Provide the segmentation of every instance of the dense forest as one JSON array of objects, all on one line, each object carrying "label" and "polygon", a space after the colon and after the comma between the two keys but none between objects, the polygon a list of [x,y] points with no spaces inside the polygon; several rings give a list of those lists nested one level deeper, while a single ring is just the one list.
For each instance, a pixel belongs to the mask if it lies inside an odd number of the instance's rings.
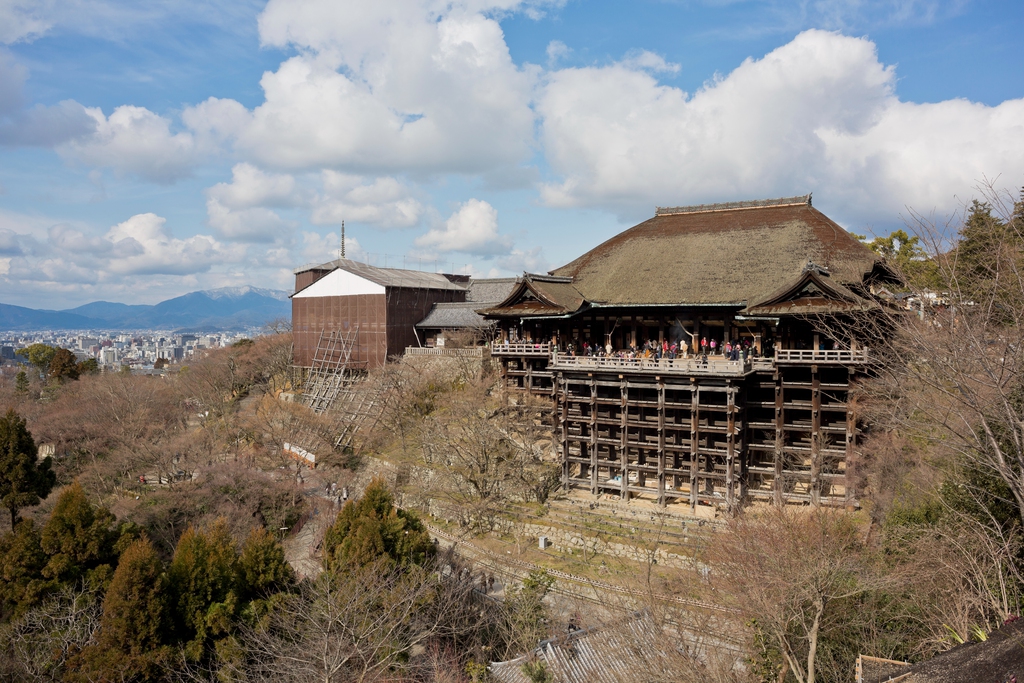
[{"label": "dense forest", "polygon": [[[480,573],[466,560],[433,542],[416,501],[442,501],[469,533],[485,533],[520,502],[540,508],[557,493],[558,469],[544,454],[545,426],[530,418],[537,406],[502,397],[493,375],[468,368],[412,371],[398,362],[375,378],[387,407],[355,444],[337,447],[337,425],[293,400],[290,335],[283,331],[214,351],[161,377],[105,372],[65,351],[38,345],[24,351],[26,367],[5,367],[0,380],[0,527],[0,681],[486,681],[488,662],[513,659],[577,622],[616,624],[616,614],[650,614],[658,631],[659,666],[634,673],[642,681],[852,681],[857,654],[916,662],[988,634],[1019,617],[1024,596],[1024,333],[1024,202],[989,192],[950,230],[914,216],[908,229],[870,243],[904,281],[880,313],[844,321],[816,321],[841,339],[855,332],[870,339],[874,368],[856,396],[867,434],[847,472],[866,493],[858,510],[750,507],[723,525],[686,568],[656,588],[722,608],[709,620],[648,595],[600,607],[554,608],[551,576],[537,571],[506,587],[500,600],[479,589]],[[437,474],[400,508],[394,487],[378,478],[356,491],[355,483],[368,455],[426,468]],[[287,456],[283,445],[299,436],[318,453],[318,476],[353,488],[348,502],[332,489],[311,498],[303,469]],[[717,657],[696,649],[677,626],[685,621],[694,630],[716,630],[742,642],[743,657]],[[315,568],[296,569],[287,548],[315,515],[330,514],[315,544]],[[527,660],[522,671],[531,681],[555,683],[543,666]],[[636,568],[616,578],[650,588]],[[637,640],[634,651],[649,651],[653,643]],[[602,557],[583,558],[604,570]]]}]

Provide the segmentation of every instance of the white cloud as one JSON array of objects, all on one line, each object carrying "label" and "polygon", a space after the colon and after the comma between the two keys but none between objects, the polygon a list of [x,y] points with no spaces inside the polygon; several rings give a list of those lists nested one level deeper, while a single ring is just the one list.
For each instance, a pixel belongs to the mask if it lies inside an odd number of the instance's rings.
[{"label": "white cloud", "polygon": [[443,227],[433,229],[416,239],[416,245],[441,252],[451,252],[455,251],[482,256],[492,256],[509,252],[513,244],[509,238],[498,233],[497,210],[487,202],[475,199],[470,199],[448,218]]},{"label": "white cloud", "polygon": [[997,174],[1019,179],[1024,172],[1024,100],[1012,100],[993,107],[956,100],[924,105],[900,102],[895,93],[895,70],[880,63],[872,41],[812,29],[758,60],[749,59],[728,75],[712,82],[691,96],[678,89],[659,84],[649,73],[623,63],[601,68],[567,69],[552,73],[538,103],[547,160],[563,180],[543,187],[543,200],[551,206],[599,206],[633,214],[655,205],[791,195],[813,190],[848,218],[895,216],[906,204],[922,210],[956,208],[954,195],[974,186],[980,178]]},{"label": "white cloud", "polygon": [[184,239],[173,238],[166,230],[166,219],[151,213],[134,215],[127,220],[112,227],[104,236],[113,246],[113,256],[107,265],[107,271],[117,275],[140,275],[163,274],[181,275],[205,272],[218,263],[229,260],[236,260],[244,253],[238,248],[226,247],[210,236],[197,235]]},{"label": "white cloud", "polygon": [[232,209],[223,205],[216,197],[208,197],[207,202],[207,224],[223,237],[240,242],[271,242],[289,232],[295,226],[283,219],[273,210],[262,207],[257,207],[242,209]]},{"label": "white cloud", "polygon": [[291,175],[267,173],[249,163],[239,163],[232,168],[232,183],[218,183],[207,190],[207,196],[215,199],[223,206],[232,209],[243,209],[261,206],[294,206],[302,203],[301,195],[297,187],[295,179]]},{"label": "white cloud", "polygon": [[413,196],[409,187],[392,177],[379,177],[366,184],[364,178],[327,170],[322,173],[324,194],[315,201],[311,221],[317,225],[339,224],[343,220],[366,223],[382,228],[407,228],[417,224],[424,211],[423,205]]},{"label": "white cloud", "polygon": [[213,3],[203,0],[150,0],[146,2],[123,2],[116,0],[0,0],[0,43],[30,42],[47,33],[62,28],[69,28],[80,34],[116,40],[151,29],[160,29],[176,18],[186,18],[191,23],[214,25],[226,31],[244,31],[249,29],[251,18],[258,11],[261,4],[259,0],[235,0],[231,2]]},{"label": "white cloud", "polygon": [[679,64],[667,62],[663,57],[647,50],[635,50],[628,53],[625,58],[620,64],[628,69],[641,70],[645,70],[657,73],[678,73],[681,68]]},{"label": "white cloud", "polygon": [[568,56],[573,51],[563,41],[557,40],[551,40],[546,49],[547,60],[549,68],[554,68],[558,62]]},{"label": "white cloud", "polygon": [[338,168],[361,172],[480,172],[524,162],[532,152],[534,116],[530,102],[539,69],[514,65],[494,12],[519,7],[521,2],[455,3],[409,0],[385,3],[324,0],[271,0],[259,19],[261,40],[268,46],[297,48],[300,52],[261,78],[266,101],[248,114],[227,100],[211,100],[186,113],[185,122],[199,133],[233,137],[237,151],[264,166],[295,169]]},{"label": "white cloud", "polygon": [[193,164],[200,158],[201,152],[190,132],[171,133],[171,121],[145,108],[127,105],[118,106],[107,118],[99,108],[84,109],[94,122],[95,132],[89,136],[73,140],[59,147],[60,153],[67,158],[90,166],[111,168],[120,173],[134,173],[157,183],[169,183],[190,175]]},{"label": "white cloud", "polygon": [[40,35],[50,29],[53,23],[45,10],[50,3],[40,3],[33,0],[0,0],[0,43],[8,44]]},{"label": "white cloud", "polygon": [[[34,307],[66,308],[91,299],[141,301],[157,301],[200,288],[252,283],[254,268],[260,268],[260,282],[279,280],[278,268],[267,272],[257,255],[249,257],[243,245],[226,245],[205,234],[179,239],[171,235],[163,218],[150,213],[136,215],[102,232],[84,226],[34,217],[28,219],[10,214],[0,214],[0,276],[5,303],[15,302]],[[229,272],[233,268],[242,272],[237,277]]]},{"label": "white cloud", "polygon": [[[92,132],[95,124],[81,105],[72,101],[64,101],[52,106],[38,105],[25,109],[24,85],[28,75],[27,67],[17,62],[9,51],[0,48],[0,145],[22,146],[39,145],[50,146]],[[2,25],[2,11],[0,11],[0,25]]]}]

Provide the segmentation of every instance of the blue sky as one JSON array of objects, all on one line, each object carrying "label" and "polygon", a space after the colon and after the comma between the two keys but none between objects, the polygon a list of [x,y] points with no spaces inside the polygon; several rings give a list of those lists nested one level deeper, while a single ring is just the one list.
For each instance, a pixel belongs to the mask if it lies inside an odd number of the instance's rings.
[{"label": "blue sky", "polygon": [[1024,28],[1024,6],[1017,2],[913,0],[738,0],[607,2],[519,0],[403,0],[376,3],[309,0],[250,2],[67,0],[0,0],[0,302],[60,309],[98,299],[148,304],[197,289],[247,284],[288,290],[294,266],[333,257],[340,220],[346,220],[349,254],[373,263],[498,275],[548,270],[653,214],[653,207],[814,193],[815,206],[856,233],[884,233],[901,226],[908,209],[941,218],[958,211],[987,177],[1011,191],[1024,185],[1024,77],[1019,50]]}]

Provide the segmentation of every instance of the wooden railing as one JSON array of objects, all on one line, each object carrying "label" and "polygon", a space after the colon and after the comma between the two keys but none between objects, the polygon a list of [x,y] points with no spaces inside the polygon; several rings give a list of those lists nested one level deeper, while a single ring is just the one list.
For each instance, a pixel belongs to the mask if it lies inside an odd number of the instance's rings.
[{"label": "wooden railing", "polygon": [[456,348],[440,347],[407,347],[405,350],[405,356],[445,356],[464,357],[481,358],[485,356],[486,348],[482,347]]},{"label": "wooden railing", "polygon": [[512,343],[494,344],[491,348],[491,355],[533,356],[549,356],[551,353],[551,344],[547,343],[517,342]]},{"label": "wooden railing", "polygon": [[692,358],[661,359],[639,358],[634,359],[610,357],[572,356],[565,353],[555,353],[549,368],[557,370],[594,370],[635,372],[661,374],[712,375],[742,376],[752,371],[751,360],[732,361],[721,359],[709,358],[706,362],[700,359]]},{"label": "wooden railing", "polygon": [[775,354],[775,362],[824,363],[851,364],[868,362],[869,353],[867,348],[854,350],[805,350],[783,349],[777,350]]}]

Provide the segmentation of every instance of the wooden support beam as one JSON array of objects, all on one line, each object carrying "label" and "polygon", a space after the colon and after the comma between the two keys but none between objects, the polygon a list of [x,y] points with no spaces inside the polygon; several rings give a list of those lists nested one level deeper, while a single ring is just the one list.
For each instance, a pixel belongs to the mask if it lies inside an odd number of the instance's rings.
[{"label": "wooden support beam", "polygon": [[691,378],[691,418],[690,441],[690,501],[691,513],[695,513],[697,504],[698,487],[699,447],[699,424],[698,420],[699,402],[699,387],[695,378]]},{"label": "wooden support beam", "polygon": [[726,396],[727,401],[726,414],[726,449],[727,453],[726,460],[726,502],[727,508],[730,512],[734,511],[737,503],[736,494],[736,472],[735,431],[736,427],[735,416],[735,402],[736,388],[729,381]]},{"label": "wooden support beam", "polygon": [[658,379],[658,429],[658,504],[663,507],[667,504],[665,493],[666,493],[666,477],[665,473],[666,463],[666,459],[665,444],[666,440],[665,427],[665,383],[659,376]]},{"label": "wooden support beam", "polygon": [[781,506],[784,502],[783,470],[784,466],[784,399],[781,372],[776,368],[774,375],[775,385],[775,439],[774,464],[775,478],[773,484],[775,504]]},{"label": "wooden support beam", "polygon": [[627,437],[628,397],[628,389],[627,382],[624,375],[619,375],[620,383],[620,442],[619,451],[621,472],[620,493],[620,498],[627,501],[630,499],[628,488],[629,482],[629,471]]},{"label": "wooden support beam", "polygon": [[811,418],[811,451],[810,494],[811,503],[816,506],[820,504],[821,486],[821,420],[821,399],[820,376],[817,365],[811,365],[811,401],[812,405]]},{"label": "wooden support beam", "polygon": [[851,482],[852,474],[850,467],[854,457],[854,451],[856,447],[857,427],[857,418],[854,407],[854,403],[850,399],[850,393],[852,389],[854,370],[849,368],[847,382],[848,389],[847,398],[844,463],[844,470],[846,474],[844,478],[845,499],[848,506],[853,505],[857,496],[857,492]]},{"label": "wooden support beam", "polygon": [[561,387],[561,396],[562,400],[559,423],[560,428],[562,459],[562,479],[563,489],[568,490],[569,488],[570,465],[568,460],[569,454],[569,430],[568,432],[569,418],[568,410],[569,402],[569,393],[563,375],[559,372],[553,377],[553,386]]},{"label": "wooden support beam", "polygon": [[592,374],[590,376],[590,388],[591,392],[590,407],[590,429],[591,485],[591,493],[596,496],[600,493],[598,486],[598,444],[597,407],[597,385],[596,380]]}]

